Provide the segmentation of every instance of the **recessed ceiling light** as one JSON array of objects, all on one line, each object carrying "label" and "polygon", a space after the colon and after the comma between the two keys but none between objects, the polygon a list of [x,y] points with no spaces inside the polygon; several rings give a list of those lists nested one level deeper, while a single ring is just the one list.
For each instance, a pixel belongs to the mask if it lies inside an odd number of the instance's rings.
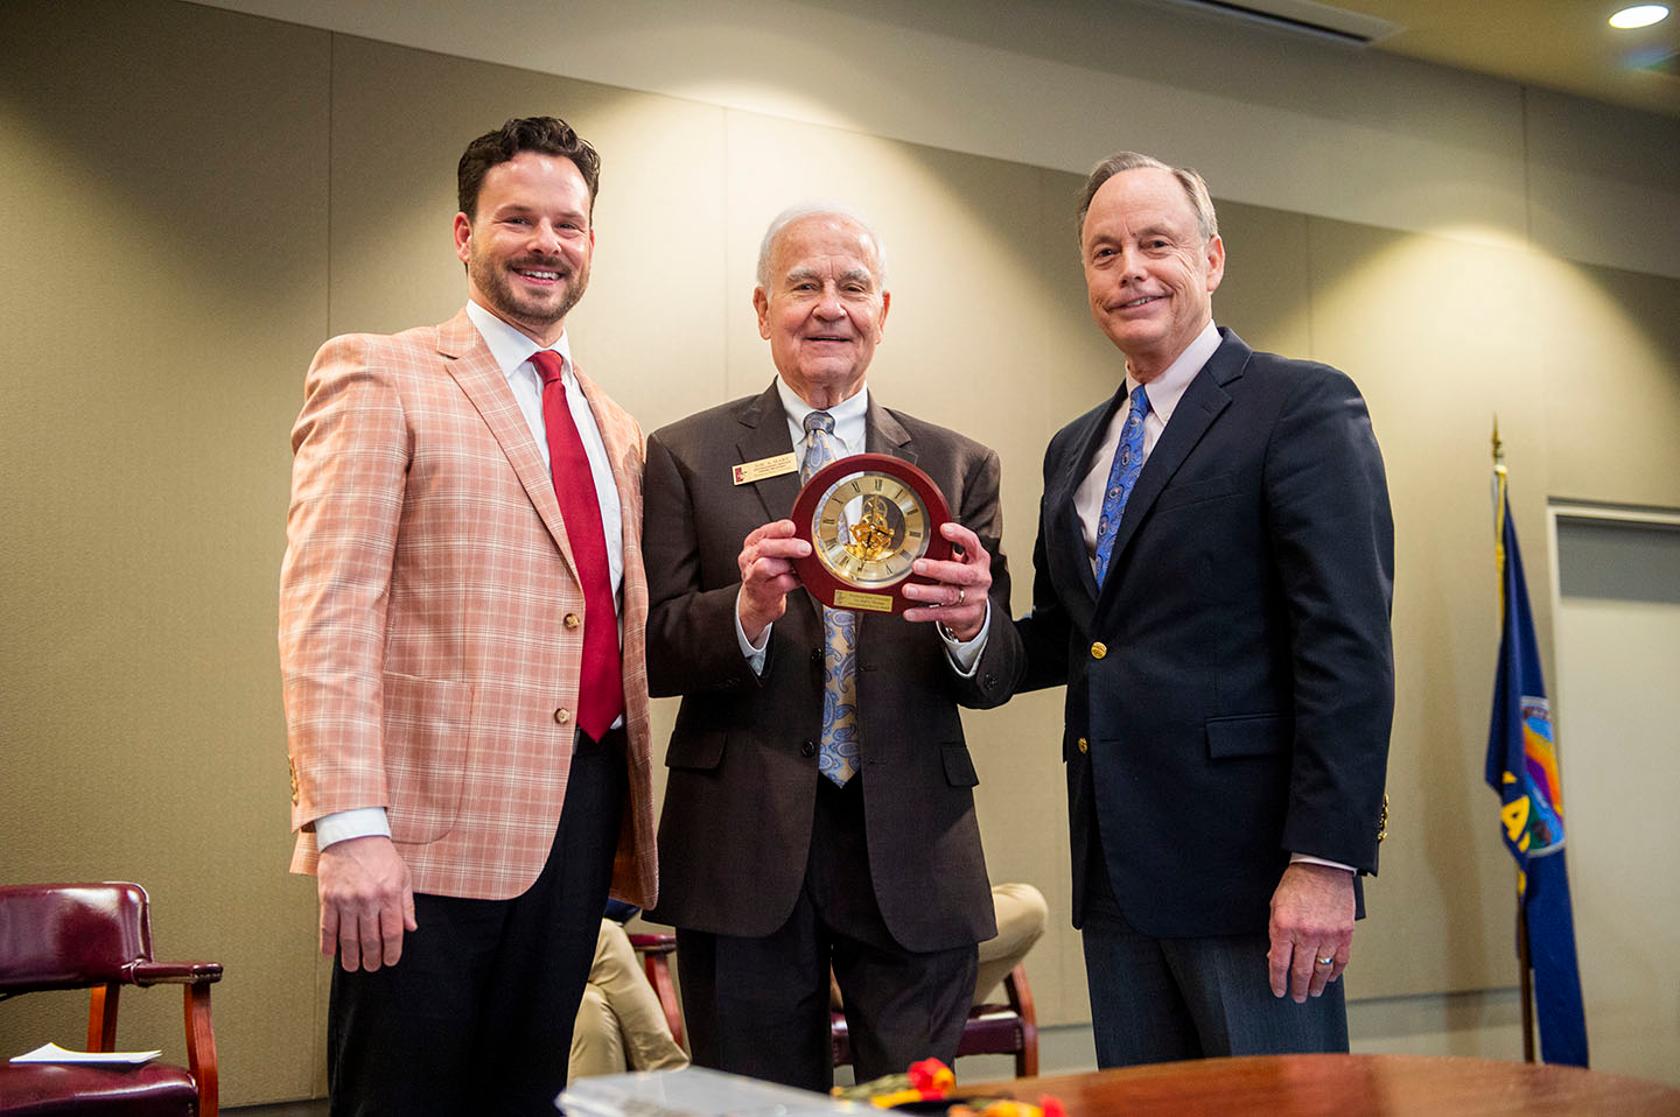
[{"label": "recessed ceiling light", "polygon": [[1664,4],[1638,4],[1619,10],[1609,18],[1610,26],[1619,29],[1634,29],[1646,27],[1660,22],[1670,14],[1670,8]]}]

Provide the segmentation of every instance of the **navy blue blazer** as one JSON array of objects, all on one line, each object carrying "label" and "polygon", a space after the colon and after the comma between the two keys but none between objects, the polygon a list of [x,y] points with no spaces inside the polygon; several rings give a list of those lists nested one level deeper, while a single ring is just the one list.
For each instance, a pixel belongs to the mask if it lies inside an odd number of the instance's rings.
[{"label": "navy blue blazer", "polygon": [[1164,937],[1265,933],[1271,895],[1292,852],[1321,856],[1374,874],[1393,705],[1392,600],[1393,530],[1383,465],[1363,399],[1349,377],[1328,366],[1253,351],[1235,333],[1221,328],[1222,344],[1190,384],[1141,471],[1119,527],[1108,578],[1098,593],[1073,499],[1125,390],[1060,430],[1046,452],[1031,614],[1017,622],[1029,663],[1024,689],[1066,684],[1064,756],[1068,784],[1075,926],[1083,922],[1089,844],[1098,839],[1119,906],[1139,932]]}]

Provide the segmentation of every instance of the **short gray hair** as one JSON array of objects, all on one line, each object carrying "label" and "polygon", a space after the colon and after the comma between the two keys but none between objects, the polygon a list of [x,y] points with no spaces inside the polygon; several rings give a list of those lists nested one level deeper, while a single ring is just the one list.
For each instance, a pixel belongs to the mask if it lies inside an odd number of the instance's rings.
[{"label": "short gray hair", "polygon": [[1078,208],[1075,233],[1082,238],[1083,224],[1095,195],[1105,182],[1116,175],[1127,171],[1151,168],[1167,171],[1179,182],[1196,218],[1198,230],[1205,243],[1218,234],[1217,217],[1205,180],[1194,169],[1171,166],[1150,155],[1123,150],[1098,163],[1090,173],[1084,186]]},{"label": "short gray hair", "polygon": [[875,269],[877,282],[884,288],[886,272],[886,253],[884,242],[865,219],[846,206],[824,202],[805,202],[786,208],[771,221],[761,241],[758,257],[756,276],[758,287],[768,290],[770,283],[770,262],[775,240],[788,226],[807,218],[825,216],[838,217],[858,225],[869,237],[875,249]]}]

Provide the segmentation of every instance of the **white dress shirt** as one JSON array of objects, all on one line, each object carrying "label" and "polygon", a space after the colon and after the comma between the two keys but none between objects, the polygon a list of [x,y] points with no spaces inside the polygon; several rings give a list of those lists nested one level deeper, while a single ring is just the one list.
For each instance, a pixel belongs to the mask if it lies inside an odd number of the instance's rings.
[{"label": "white dress shirt", "polygon": [[[1146,462],[1189,385],[1218,348],[1222,340],[1212,320],[1158,378],[1145,385],[1150,408],[1145,418],[1143,457]],[[1112,465],[1131,406],[1129,400],[1127,406],[1117,409],[1094,456],[1089,471],[1075,492],[1075,503],[1089,560],[1095,570],[1098,525],[1101,515],[1103,499]],[[1352,871],[1352,866],[1305,854],[1291,853],[1291,863],[1311,863]],[[1128,396],[1137,383],[1128,371],[1125,382]]]},{"label": "white dress shirt", "polygon": [[[839,457],[851,456],[866,451],[868,390],[866,384],[853,396],[826,410],[834,421],[832,436],[840,445]],[[936,627],[954,667],[963,677],[972,677],[985,646],[990,620],[990,604],[988,599],[981,629],[971,640],[959,641],[947,636],[941,625]],[[776,385],[783,407],[794,452],[802,467],[806,446],[805,417],[817,409],[805,401],[778,376]],[[740,618],[738,593],[735,626],[740,649],[755,674],[762,674],[766,660],[771,626],[767,626],[756,645],[747,639]]]},{"label": "white dress shirt", "polygon": [[[1145,387],[1150,409],[1145,418],[1143,456],[1146,461],[1190,383],[1220,345],[1221,339],[1211,319],[1205,328],[1163,372]],[[1117,409],[1093,457],[1089,471],[1075,492],[1075,503],[1089,560],[1095,570],[1098,525],[1111,468],[1131,406],[1129,399],[1127,405]],[[1137,384],[1128,370],[1125,380],[1128,397]]]},{"label": "white dress shirt", "polygon": [[[605,445],[589,404],[576,379],[567,336],[563,334],[550,348],[562,358],[565,398],[589,461],[599,503],[615,610],[622,611],[623,547],[620,501]],[[530,358],[540,348],[530,338],[470,299],[465,310],[507,379],[546,468],[551,468],[549,445],[542,410],[542,380]],[[366,807],[330,813],[314,821],[318,848],[353,838],[391,834],[385,807]],[[613,725],[623,725],[622,714]],[[622,620],[620,616],[620,637],[622,650]]]}]

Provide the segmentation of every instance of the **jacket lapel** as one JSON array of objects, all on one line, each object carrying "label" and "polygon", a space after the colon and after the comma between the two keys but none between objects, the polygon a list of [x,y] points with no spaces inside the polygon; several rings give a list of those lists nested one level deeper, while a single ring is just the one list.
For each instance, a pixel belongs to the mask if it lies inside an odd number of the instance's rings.
[{"label": "jacket lapel", "polygon": [[[1224,341],[1189,384],[1141,471],[1118,528],[1110,562],[1110,576],[1104,590],[1120,580],[1123,554],[1162,490],[1230,401],[1224,385],[1241,375],[1253,351],[1231,331],[1221,330]],[[1112,595],[1111,591],[1102,595],[1104,601]]]},{"label": "jacket lapel", "polygon": [[866,412],[866,433],[865,452],[880,453],[898,457],[913,464],[917,460],[918,452],[909,433],[892,413],[878,404],[874,393],[869,394]]},{"label": "jacket lapel", "polygon": [[557,546],[574,579],[578,577],[552,481],[504,374],[463,308],[456,316],[438,327],[438,349],[449,372],[482,417],[510,463],[529,499]]},{"label": "jacket lapel", "polygon": [[[786,415],[776,383],[774,379],[765,392],[743,404],[736,415],[743,428],[737,442],[737,462],[748,463],[797,451],[792,443]],[[765,510],[766,522],[789,518],[801,488],[799,469],[750,483]],[[795,593],[790,598],[800,602],[814,622],[821,618],[816,602],[808,593]]]},{"label": "jacket lapel", "polygon": [[[735,416],[742,426],[737,442],[737,462],[744,464],[795,452],[776,383],[772,382],[765,392],[743,404]],[[789,517],[800,488],[800,473],[796,469],[774,476],[749,483],[761,501],[768,522]]]},{"label": "jacket lapel", "polygon": [[1097,413],[1075,440],[1075,451],[1065,459],[1048,496],[1050,522],[1047,529],[1047,550],[1051,562],[1065,564],[1056,580],[1059,584],[1077,586],[1081,592],[1068,603],[1078,608],[1075,622],[1087,629],[1098,597],[1098,589],[1086,549],[1075,500],[1078,489],[1091,468],[1100,443],[1125,395],[1124,381],[1104,409]]}]

